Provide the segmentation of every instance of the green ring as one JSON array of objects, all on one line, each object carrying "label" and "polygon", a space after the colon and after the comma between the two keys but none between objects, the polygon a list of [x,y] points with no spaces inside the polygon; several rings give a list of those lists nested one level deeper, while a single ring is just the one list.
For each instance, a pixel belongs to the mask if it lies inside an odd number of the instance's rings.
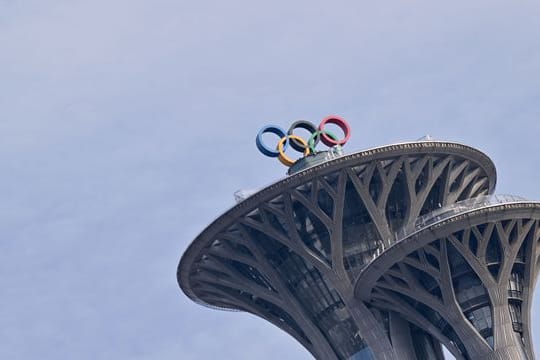
[{"label": "green ring", "polygon": [[315,147],[318,142],[319,141],[315,142],[315,138],[321,137],[319,136],[323,133],[324,133],[334,140],[336,141],[338,140],[337,136],[330,132],[331,131],[323,130],[318,130],[314,132],[313,132],[311,136],[308,141],[308,145],[312,154],[316,154],[316,150]]}]

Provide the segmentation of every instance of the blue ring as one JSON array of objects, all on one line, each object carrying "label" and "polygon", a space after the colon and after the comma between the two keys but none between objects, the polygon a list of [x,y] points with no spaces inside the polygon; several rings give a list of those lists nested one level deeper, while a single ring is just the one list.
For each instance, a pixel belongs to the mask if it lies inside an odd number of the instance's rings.
[{"label": "blue ring", "polygon": [[[256,140],[256,145],[260,152],[269,157],[279,157],[279,151],[271,149],[264,145],[262,141],[262,135],[265,133],[272,133],[278,135],[280,139],[287,136],[284,130],[278,126],[274,125],[267,125],[262,128],[257,135]],[[283,151],[285,151],[288,145],[288,138],[284,144]]]}]

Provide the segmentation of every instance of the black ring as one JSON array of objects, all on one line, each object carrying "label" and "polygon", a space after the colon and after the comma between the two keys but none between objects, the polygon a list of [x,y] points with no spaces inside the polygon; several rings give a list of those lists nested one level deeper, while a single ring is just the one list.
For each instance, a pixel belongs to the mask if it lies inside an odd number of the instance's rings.
[{"label": "black ring", "polygon": [[[294,129],[299,128],[305,129],[306,130],[312,133],[312,134],[318,130],[318,128],[312,123],[308,121],[304,120],[300,120],[295,122],[294,122],[289,129],[287,133],[287,135],[293,135]],[[290,144],[294,150],[298,151],[299,152],[304,152],[305,148],[306,147],[297,140],[291,138],[290,140]],[[319,142],[319,138],[316,139],[315,145]]]}]

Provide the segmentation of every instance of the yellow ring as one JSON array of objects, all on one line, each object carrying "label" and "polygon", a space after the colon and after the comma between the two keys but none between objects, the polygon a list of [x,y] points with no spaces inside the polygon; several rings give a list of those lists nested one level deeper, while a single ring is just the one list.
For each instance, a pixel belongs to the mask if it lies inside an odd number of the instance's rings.
[{"label": "yellow ring", "polygon": [[310,150],[308,145],[304,138],[299,137],[301,136],[293,135],[289,135],[281,138],[278,144],[279,157],[278,157],[280,162],[286,166],[290,167],[291,166],[295,163],[295,160],[293,160],[286,155],[283,150],[285,141],[287,141],[287,139],[294,139],[298,141],[303,145],[305,149],[304,152],[304,156],[306,156],[310,154]]}]

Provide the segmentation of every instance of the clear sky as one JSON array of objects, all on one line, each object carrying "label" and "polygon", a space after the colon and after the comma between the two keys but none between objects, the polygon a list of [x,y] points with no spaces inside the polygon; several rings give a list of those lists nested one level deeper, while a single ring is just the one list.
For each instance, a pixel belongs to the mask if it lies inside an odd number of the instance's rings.
[{"label": "clear sky", "polygon": [[[511,193],[540,200],[539,132],[540,104],[540,3],[536,1],[334,1],[285,1],[85,0],[0,0],[0,359],[310,359],[310,355],[289,336],[264,321],[245,314],[213,311],[190,302],[176,284],[176,266],[187,245],[210,221],[234,204],[233,191],[242,188],[257,188],[283,177],[286,169],[275,160],[262,157],[255,148],[254,137],[260,127],[271,122],[285,127],[300,117],[318,123],[326,114],[340,114],[350,121],[354,131],[345,152],[432,135],[435,139],[459,141],[477,147],[491,156],[498,168],[498,193]],[[536,297],[533,323],[540,321],[540,296]],[[535,324],[536,348],[540,352],[540,327]]]}]

